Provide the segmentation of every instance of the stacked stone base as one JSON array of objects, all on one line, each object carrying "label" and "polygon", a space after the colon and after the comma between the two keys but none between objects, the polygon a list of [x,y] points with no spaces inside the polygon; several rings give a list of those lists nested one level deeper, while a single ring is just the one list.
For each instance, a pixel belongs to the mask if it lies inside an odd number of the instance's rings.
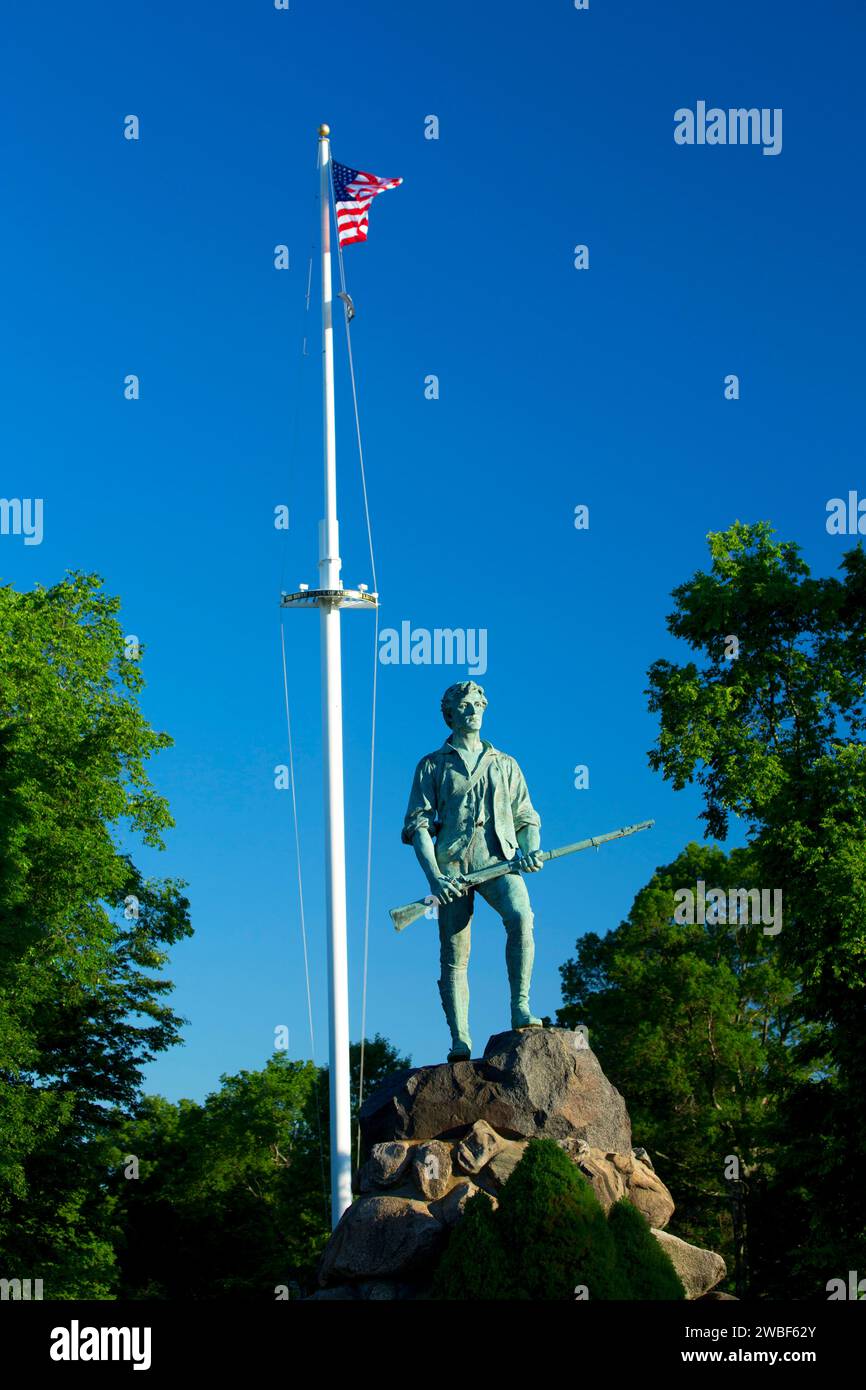
[{"label": "stacked stone base", "polygon": [[410,1070],[396,1075],[365,1102],[361,1116],[362,1136],[369,1155],[358,1176],[359,1197],[344,1215],[322,1255],[316,1299],[414,1299],[427,1297],[433,1272],[454,1225],[461,1219],[467,1201],[481,1189],[494,1201],[520,1161],[530,1137],[553,1137],[587,1176],[604,1210],[624,1196],[642,1212],[674,1264],[690,1299],[705,1296],[726,1274],[722,1257],[679,1240],[665,1230],[674,1211],[674,1201],[643,1149],[632,1148],[630,1125],[623,1099],[604,1075],[583,1034],[557,1028],[500,1034],[490,1039],[482,1059]]}]

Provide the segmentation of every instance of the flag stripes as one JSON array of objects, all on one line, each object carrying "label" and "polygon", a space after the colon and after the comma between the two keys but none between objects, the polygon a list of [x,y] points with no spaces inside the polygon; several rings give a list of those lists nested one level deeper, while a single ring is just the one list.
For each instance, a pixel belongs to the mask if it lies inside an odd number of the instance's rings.
[{"label": "flag stripes", "polygon": [[337,228],[340,246],[345,246],[366,240],[368,235],[369,208],[374,198],[386,190],[398,187],[402,182],[402,178],[386,179],[332,161]]}]

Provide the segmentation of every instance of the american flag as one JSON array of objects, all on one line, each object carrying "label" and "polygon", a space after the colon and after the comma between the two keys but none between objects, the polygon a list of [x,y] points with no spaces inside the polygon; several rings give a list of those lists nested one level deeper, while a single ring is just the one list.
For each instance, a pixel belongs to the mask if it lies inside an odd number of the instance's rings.
[{"label": "american flag", "polygon": [[375,197],[387,190],[400,186],[402,178],[387,179],[345,166],[336,161],[332,161],[336,214],[339,242],[341,246],[367,240],[369,207]]}]

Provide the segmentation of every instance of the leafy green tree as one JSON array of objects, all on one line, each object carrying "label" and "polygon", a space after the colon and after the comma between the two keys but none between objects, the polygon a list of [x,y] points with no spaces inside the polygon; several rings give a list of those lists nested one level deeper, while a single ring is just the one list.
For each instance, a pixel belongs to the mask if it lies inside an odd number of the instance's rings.
[{"label": "leafy green tree", "polygon": [[127,654],[117,599],[105,594],[97,576],[73,574],[60,584],[23,593],[0,586],[0,1256],[5,1276],[43,1277],[46,1298],[106,1297],[113,1286],[111,1206],[98,1182],[97,1142],[112,1123],[112,1107],[128,1108],[137,1094],[143,1065],[178,1040],[181,1021],[165,1000],[172,987],[160,974],[171,945],[191,932],[182,883],[145,879],[130,854],[136,840],[159,849],[172,822],[167,805],[148,780],[146,765],[171,739],[150,729],[137,704],[143,681],[140,663]]},{"label": "leafy green tree", "polygon": [[[200,1104],[184,1099],[175,1105],[160,1097],[145,1097],[134,1118],[125,1121],[106,1160],[104,1180],[116,1197],[115,1224],[121,1233],[121,1293],[124,1297],[171,1299],[273,1299],[278,1286],[295,1286],[298,1293],[314,1289],[316,1263],[330,1232],[329,1171],[328,1069],[275,1053],[261,1070],[221,1076],[219,1087]],[[365,1073],[374,1085],[409,1062],[378,1034],[365,1044]],[[351,1044],[351,1073],[355,1097],[359,1078],[360,1043]],[[129,1156],[139,1159],[138,1178],[126,1177]]]},{"label": "leafy green tree", "polygon": [[117,1199],[116,1219],[123,1233],[121,1253],[122,1297],[189,1300],[221,1298],[274,1299],[276,1286],[311,1281],[314,1265],[329,1230],[317,1171],[306,1131],[308,1103],[317,1083],[316,1067],[310,1062],[294,1061],[277,1052],[262,1070],[221,1077],[221,1086],[200,1105],[185,1099],[174,1105],[159,1097],[146,1097],[135,1118],[124,1123],[108,1162],[108,1175]]},{"label": "leafy green tree", "polygon": [[[743,819],[762,869],[776,871],[785,893],[785,926],[780,944],[786,958],[798,966],[811,1008],[829,1023],[841,1025],[830,1042],[841,1063],[854,1075],[865,1076],[863,1050],[850,1039],[851,1009],[863,1007],[866,979],[866,725],[866,555],[860,545],[842,558],[843,578],[813,579],[795,544],[774,542],[770,526],[736,524],[726,532],[709,536],[712,567],[674,591],[676,609],[667,621],[670,631],[702,655],[703,664],[657,661],[650,670],[650,709],[659,714],[659,735],[649,761],[679,788],[695,780],[705,792],[703,816],[710,834],[725,839],[731,814]],[[740,647],[736,661],[723,656],[728,634],[736,635]]]},{"label": "leafy green tree", "polygon": [[[800,1114],[821,1114],[821,1145],[816,1151],[808,1134],[800,1161],[819,1161],[819,1191],[805,1178],[789,1224],[798,1239],[781,1261],[791,1282],[815,1291],[837,1272],[830,1262],[840,1260],[852,1269],[866,1260],[866,1199],[858,1175],[858,1159],[866,1147],[866,1053],[861,1042],[866,1010],[866,678],[866,555],[860,545],[842,556],[839,577],[814,578],[795,543],[775,541],[769,524],[739,524],[709,536],[711,566],[674,591],[675,609],[668,619],[669,632],[689,644],[698,659],[681,664],[658,660],[649,671],[649,708],[659,716],[659,733],[649,761],[679,788],[695,781],[702,788],[708,834],[724,839],[732,816],[743,822],[762,886],[783,891],[784,924],[777,943],[782,967],[799,984],[803,1013],[817,1026],[799,1048],[799,1060],[811,1065],[811,1076],[787,1096],[789,1154],[796,1140]],[[725,655],[733,635],[739,644],[735,660]]]},{"label": "leafy green tree", "polygon": [[658,869],[637,896],[626,921],[603,937],[591,932],[577,941],[575,958],[561,967],[564,1003],[557,1016],[562,1026],[586,1025],[593,1050],[628,1102],[635,1142],[647,1148],[677,1200],[676,1229],[686,1240],[720,1250],[745,1291],[748,1178],[759,1166],[772,1162],[771,1122],[786,1091],[809,1076],[810,1064],[797,1062],[797,1051],[815,1031],[802,1021],[796,985],[781,971],[775,937],[765,935],[760,925],[674,921],[678,891],[704,884],[725,892],[754,883],[755,866],[748,851],[731,852],[691,844],[671,864]]}]

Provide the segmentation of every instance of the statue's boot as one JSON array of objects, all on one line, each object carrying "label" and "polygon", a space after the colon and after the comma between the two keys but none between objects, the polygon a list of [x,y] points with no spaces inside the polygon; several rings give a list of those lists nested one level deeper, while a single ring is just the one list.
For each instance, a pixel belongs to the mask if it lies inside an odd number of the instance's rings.
[{"label": "statue's boot", "polygon": [[469,997],[468,976],[467,970],[453,967],[443,968],[443,977],[439,982],[439,992],[452,1040],[452,1046],[447,1059],[449,1063],[469,1059],[472,1052],[472,1044],[468,1026]]},{"label": "statue's boot", "polygon": [[522,920],[508,931],[506,950],[506,961],[511,993],[511,1029],[543,1027],[543,1020],[530,1014],[529,991],[534,955],[534,942],[531,923],[527,928]]}]

